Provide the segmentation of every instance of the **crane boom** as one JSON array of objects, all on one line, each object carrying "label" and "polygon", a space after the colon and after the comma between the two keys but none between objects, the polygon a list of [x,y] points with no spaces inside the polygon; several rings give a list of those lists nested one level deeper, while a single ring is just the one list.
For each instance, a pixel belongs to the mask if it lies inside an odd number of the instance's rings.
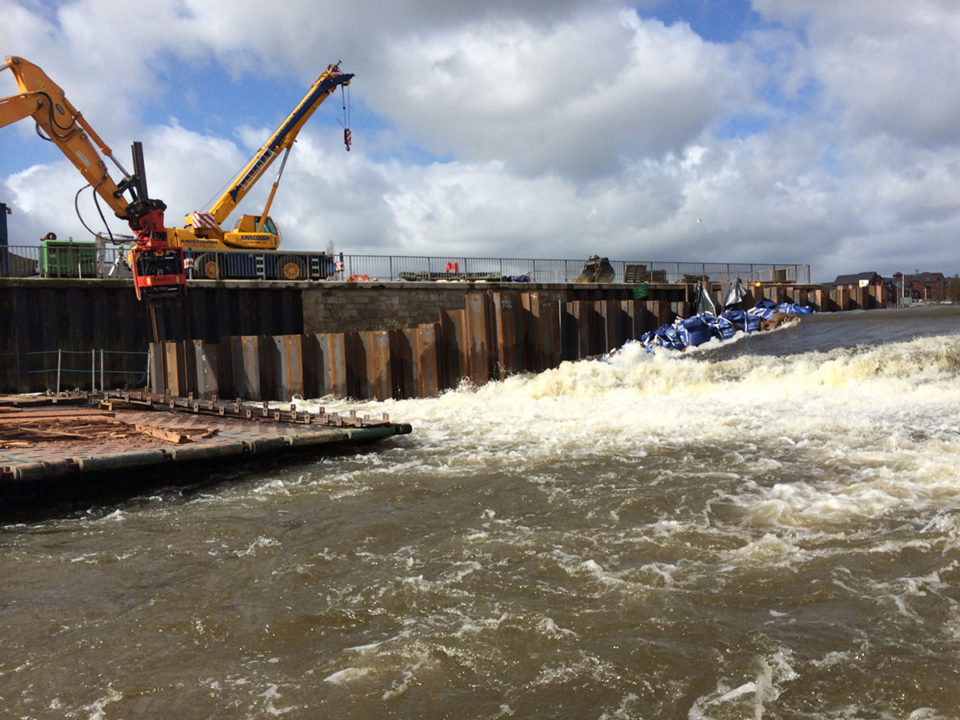
[{"label": "crane boom", "polygon": [[330,66],[320,75],[297,106],[230,184],[229,188],[216,202],[209,211],[218,225],[223,222],[243,199],[281,152],[289,149],[295,141],[298,134],[306,122],[323,101],[339,86],[348,84],[354,75],[339,72],[339,64]]}]

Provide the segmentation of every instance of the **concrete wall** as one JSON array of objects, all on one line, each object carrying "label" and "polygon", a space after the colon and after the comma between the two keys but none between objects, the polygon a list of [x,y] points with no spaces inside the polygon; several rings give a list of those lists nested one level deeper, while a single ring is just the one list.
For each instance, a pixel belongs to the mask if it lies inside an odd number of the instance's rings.
[{"label": "concrete wall", "polygon": [[[625,285],[534,284],[439,282],[363,282],[359,283],[323,283],[306,285],[302,292],[304,332],[344,332],[358,330],[391,330],[415,327],[421,323],[434,322],[440,312],[463,309],[465,295],[488,290],[534,292],[557,301],[571,299],[592,300],[632,300],[632,287]],[[685,285],[663,285],[656,288],[654,295],[658,300],[688,301],[689,288]]]}]

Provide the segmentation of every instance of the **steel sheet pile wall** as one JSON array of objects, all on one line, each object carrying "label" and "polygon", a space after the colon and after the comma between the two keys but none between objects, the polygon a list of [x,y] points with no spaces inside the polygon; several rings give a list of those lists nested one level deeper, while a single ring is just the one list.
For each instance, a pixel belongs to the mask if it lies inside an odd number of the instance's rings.
[{"label": "steel sheet pile wall", "polygon": [[882,285],[874,284],[861,287],[833,287],[827,290],[817,286],[795,285],[768,285],[750,288],[750,294],[745,305],[747,306],[761,299],[771,300],[775,302],[793,302],[799,305],[808,305],[820,312],[881,309],[887,306],[891,301],[888,288]]},{"label": "steel sheet pile wall", "polygon": [[[131,286],[125,280],[10,280],[0,282],[0,392],[26,392],[50,390],[56,386],[58,351],[90,354],[91,350],[105,349],[106,373],[112,387],[120,386],[118,379],[129,377],[132,387],[143,387],[143,362],[139,357],[139,372],[129,376],[116,373],[133,369],[123,354],[145,353],[152,336],[152,322],[147,304],[136,300]],[[160,337],[204,338],[216,342],[220,337],[258,333],[298,333],[304,330],[299,288],[258,288],[246,286],[221,289],[212,287],[191,288],[183,308],[164,308],[162,326],[168,331]],[[62,387],[90,389],[89,373],[65,373]],[[64,367],[90,367],[89,359],[75,354]]]},{"label": "steel sheet pile wall", "polygon": [[[693,284],[602,284],[537,285],[421,282],[395,283],[264,283],[203,281],[192,285],[184,307],[164,309],[161,336],[185,341],[154,351],[154,387],[184,387],[203,395],[286,398],[295,393],[310,396],[431,396],[456,385],[463,376],[480,384],[508,372],[539,371],[570,359],[596,354],[672,319],[671,311],[686,316]],[[93,386],[91,353],[102,349],[99,368],[108,387],[143,387],[143,354],[151,337],[152,322],[146,305],[136,301],[128,280],[0,279],[0,392],[24,392]],[[884,307],[890,299],[884,286],[822,288],[816,285],[750,284],[746,308],[760,299],[796,302],[826,312]],[[722,298],[724,285],[711,282],[710,291]],[[630,300],[641,287],[648,294],[645,301]]]},{"label": "steel sheet pile wall", "polygon": [[581,300],[562,303],[542,292],[485,291],[467,293],[464,310],[442,311],[436,321],[405,329],[295,335],[230,337],[213,344],[200,340],[151,344],[152,390],[173,395],[286,401],[296,396],[307,397],[336,396],[375,399],[435,396],[467,379],[476,386],[520,372],[539,372],[559,365],[561,361],[585,358],[614,349],[686,311],[686,303],[642,300]]}]

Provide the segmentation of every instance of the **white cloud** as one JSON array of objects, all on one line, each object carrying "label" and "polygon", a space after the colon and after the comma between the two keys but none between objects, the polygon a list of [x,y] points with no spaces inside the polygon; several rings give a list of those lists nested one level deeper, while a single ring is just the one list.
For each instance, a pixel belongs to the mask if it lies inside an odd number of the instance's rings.
[{"label": "white cloud", "polygon": [[921,144],[940,145],[960,141],[960,96],[956,92],[956,64],[960,42],[960,5],[950,0],[914,0],[908,3],[885,3],[866,0],[827,3],[816,0],[799,0],[789,3],[757,0],[758,9],[768,18],[794,24],[803,28],[809,42],[809,61],[816,78],[823,88],[825,102],[845,120],[850,137],[877,132],[901,136]]},{"label": "white cloud", "polygon": [[[294,0],[271,8],[250,0],[227,3],[175,0],[144,5],[116,0],[75,0],[50,6],[19,0],[0,0],[0,53],[25,55],[58,82],[125,164],[129,139],[144,139],[151,191],[168,202],[167,222],[178,225],[184,213],[206,206],[290,108],[278,106],[274,86],[302,91],[326,64],[341,58],[353,81],[354,150],[344,154],[338,128],[311,120],[297,143],[272,210],[288,247],[324,247],[331,241],[344,252],[581,258],[594,253],[622,259],[810,263],[816,280],[869,268],[888,273],[911,266],[954,273],[960,271],[952,246],[960,227],[960,104],[953,87],[960,42],[960,7],[946,0],[899,3],[754,0],[754,9],[769,22],[728,43],[706,42],[684,22],[667,26],[617,2],[428,2],[417,0],[339,4]],[[15,208],[10,220],[12,241],[32,241],[49,230],[78,237],[84,232],[73,216],[73,196],[82,181],[70,165],[46,152],[27,122],[1,129],[0,156],[0,198]],[[273,178],[271,171],[249,197],[249,211],[258,210]],[[216,105],[203,83],[212,73],[224,76]],[[96,220],[88,200],[83,219]]]},{"label": "white cloud", "polygon": [[415,35],[391,46],[387,68],[402,68],[404,82],[398,82],[395,72],[379,73],[365,80],[370,104],[376,110],[392,116],[423,146],[440,155],[451,153],[464,160],[501,162],[506,170],[530,174],[555,172],[587,176],[617,171],[620,164],[638,156],[677,152],[699,135],[737,97],[747,96],[724,49],[703,42],[685,26],[665,27],[657,21],[640,21],[632,12],[585,12],[547,26],[525,21],[485,22],[429,36]]}]

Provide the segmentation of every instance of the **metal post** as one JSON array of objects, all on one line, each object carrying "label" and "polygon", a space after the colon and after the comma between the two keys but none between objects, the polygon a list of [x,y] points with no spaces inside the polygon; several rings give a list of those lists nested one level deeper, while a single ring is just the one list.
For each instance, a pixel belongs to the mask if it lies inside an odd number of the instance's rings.
[{"label": "metal post", "polygon": [[104,374],[104,351],[101,347],[100,352],[100,382],[101,392],[105,391]]},{"label": "metal post", "polygon": [[9,277],[8,235],[6,215],[11,213],[10,209],[5,203],[0,203],[0,277]]},{"label": "metal post", "polygon": [[91,349],[92,364],[91,371],[91,392],[95,392],[96,388],[96,351],[93,349]]},{"label": "metal post", "polygon": [[58,348],[57,374],[56,393],[59,394],[60,392],[61,378],[62,354],[62,349]]}]

